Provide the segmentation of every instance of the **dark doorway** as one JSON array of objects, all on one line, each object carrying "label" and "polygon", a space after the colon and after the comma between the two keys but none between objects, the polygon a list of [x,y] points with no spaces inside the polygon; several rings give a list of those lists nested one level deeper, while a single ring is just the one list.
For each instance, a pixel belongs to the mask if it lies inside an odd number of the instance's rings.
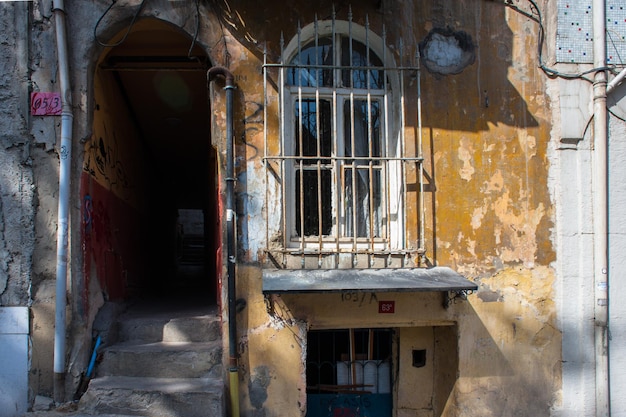
[{"label": "dark doorway", "polygon": [[[120,282],[103,282],[104,291],[115,287],[123,299],[133,296],[160,295],[188,300],[199,299],[206,303],[216,304],[215,254],[219,246],[216,236],[216,154],[210,141],[209,106],[206,76],[210,63],[202,48],[192,39],[176,27],[155,18],[136,21],[121,43],[115,38],[111,41],[112,46],[106,49],[96,71],[95,87],[94,138],[87,146],[86,169],[89,187],[82,186],[94,201],[102,201],[104,216],[119,217],[121,225],[129,218],[134,219],[132,227],[110,226],[113,230],[104,251],[116,253],[121,272],[113,274]],[[121,202],[119,213],[113,213],[106,199],[93,196],[95,183],[100,193]],[[97,254],[89,258],[99,263]],[[123,188],[118,177],[126,179]],[[107,162],[114,154],[116,162]]]}]

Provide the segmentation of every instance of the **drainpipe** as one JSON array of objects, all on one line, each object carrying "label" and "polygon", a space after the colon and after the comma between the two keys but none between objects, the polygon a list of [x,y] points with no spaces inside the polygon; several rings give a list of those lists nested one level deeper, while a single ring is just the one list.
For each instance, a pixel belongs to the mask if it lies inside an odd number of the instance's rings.
[{"label": "drainpipe", "polygon": [[608,83],[607,88],[607,94],[610,94],[613,90],[615,88],[626,78],[626,68],[625,68],[613,79]]},{"label": "drainpipe", "polygon": [[608,417],[610,413],[610,400],[608,326],[608,223],[608,151],[607,94],[606,53],[605,0],[593,0],[593,32],[594,68],[601,68],[595,73],[593,85],[594,133],[594,212],[594,301],[596,393],[596,417]]},{"label": "drainpipe", "polygon": [[224,67],[212,67],[207,74],[209,83],[220,75],[225,78],[226,84],[224,88],[226,93],[226,198],[227,238],[227,266],[228,300],[229,342],[229,368],[231,417],[239,417],[239,391],[237,345],[236,328],[236,297],[235,274],[236,253],[235,234],[234,185],[234,147],[233,124],[233,101],[234,79],[233,74]]},{"label": "drainpipe", "polygon": [[55,22],[58,66],[62,103],[61,136],[59,182],[57,246],[55,318],[54,353],[54,402],[59,403],[65,400],[66,310],[68,244],[68,226],[70,194],[71,154],[72,128],[73,121],[72,100],[69,72],[67,46],[65,12],[63,0],[53,0],[53,12],[55,16]]}]

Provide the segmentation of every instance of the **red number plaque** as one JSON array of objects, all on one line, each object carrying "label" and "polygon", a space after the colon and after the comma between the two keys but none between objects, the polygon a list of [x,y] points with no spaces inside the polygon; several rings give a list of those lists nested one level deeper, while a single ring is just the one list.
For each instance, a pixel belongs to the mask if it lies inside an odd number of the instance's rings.
[{"label": "red number plaque", "polygon": [[395,313],[395,301],[379,301],[379,313],[382,314],[391,314]]}]

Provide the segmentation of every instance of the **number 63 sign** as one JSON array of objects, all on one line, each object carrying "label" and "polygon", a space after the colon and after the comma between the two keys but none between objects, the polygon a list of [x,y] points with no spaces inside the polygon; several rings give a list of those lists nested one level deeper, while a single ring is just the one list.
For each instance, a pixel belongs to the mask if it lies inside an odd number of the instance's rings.
[{"label": "number 63 sign", "polygon": [[32,92],[30,104],[31,110],[31,115],[36,116],[61,115],[62,105],[60,93],[54,92]]}]

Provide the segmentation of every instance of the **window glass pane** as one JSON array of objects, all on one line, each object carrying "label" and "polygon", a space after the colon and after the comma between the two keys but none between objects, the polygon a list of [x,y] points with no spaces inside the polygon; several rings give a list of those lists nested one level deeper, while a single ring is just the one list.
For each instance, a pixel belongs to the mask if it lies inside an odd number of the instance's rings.
[{"label": "window glass pane", "polygon": [[[302,236],[301,229],[302,228],[301,219],[303,219],[304,225],[304,236],[319,236],[319,226],[320,214],[322,217],[322,235],[330,235],[332,225],[331,218],[332,214],[331,191],[331,173],[328,169],[323,169],[319,172],[315,168],[303,170],[296,169],[296,196],[295,201],[296,205],[295,209],[296,215],[296,231],[298,236]],[[319,205],[318,186],[321,197],[321,205]],[[304,189],[301,193],[301,185]]]},{"label": "window glass pane", "polygon": [[345,182],[344,195],[345,219],[344,230],[347,237],[381,237],[381,215],[382,209],[381,192],[381,174],[379,169],[371,169],[371,175],[369,167],[366,168],[361,165],[360,167],[344,166],[344,173]]},{"label": "window glass pane", "polygon": [[[344,120],[345,142],[345,156],[348,156],[381,157],[381,132],[380,103],[376,100],[370,100],[368,113],[368,101],[359,99],[351,101],[344,101]],[[354,108],[354,136],[352,133],[352,104]],[[371,149],[368,141],[371,136]],[[375,164],[379,164],[376,160]]]},{"label": "window glass pane", "polygon": [[[369,89],[383,89],[383,70],[370,70],[362,67],[383,67],[382,62],[374,52],[370,49],[369,54],[369,63],[368,60],[366,46],[363,44],[354,40],[350,41],[348,37],[342,38],[341,65],[346,66],[355,67],[355,69],[342,71],[342,82],[345,87],[361,88],[364,89],[368,88],[368,74],[369,76]],[[352,54],[349,53],[352,48]]]},{"label": "window glass pane", "polygon": [[[304,99],[295,103],[295,117],[296,121],[295,128],[296,143],[294,156],[314,157],[318,156],[331,157],[332,132],[331,105],[330,100],[319,100],[317,103],[315,99]],[[305,159],[303,164],[317,164],[317,159]],[[328,163],[328,160],[321,160],[321,163]],[[319,130],[318,127],[318,117],[319,119]],[[319,115],[317,110],[319,105]]]},{"label": "window glass pane", "polygon": [[[379,101],[371,100],[368,106],[367,100],[344,101],[345,156],[351,156],[356,158],[345,160],[344,175],[345,182],[343,196],[344,196],[345,220],[344,225],[345,235],[351,237],[380,237],[382,224],[381,165],[381,160],[371,158],[381,157]],[[354,123],[354,134],[351,130]],[[360,156],[364,159],[355,159]]]},{"label": "window glass pane", "polygon": [[303,47],[300,53],[296,55],[290,63],[290,65],[302,66],[307,68],[294,68],[292,67],[287,69],[287,85],[307,87],[333,87],[333,71],[331,68],[327,69],[315,68],[318,66],[333,66],[333,50],[332,43],[330,38],[323,38],[318,40],[318,46],[316,47],[314,42],[310,42]]}]

